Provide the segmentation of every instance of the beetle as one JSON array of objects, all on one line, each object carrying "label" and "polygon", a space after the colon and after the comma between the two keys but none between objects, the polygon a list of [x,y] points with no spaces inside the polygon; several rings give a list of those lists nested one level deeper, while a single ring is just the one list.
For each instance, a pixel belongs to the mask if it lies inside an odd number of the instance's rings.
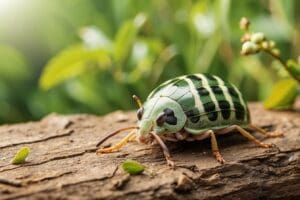
[{"label": "beetle", "polygon": [[207,74],[193,74],[177,77],[169,80],[156,87],[149,95],[143,106],[138,96],[133,96],[139,107],[137,114],[138,121],[137,126],[123,128],[112,133],[103,138],[96,146],[99,146],[111,137],[125,130],[132,130],[121,142],[111,147],[96,150],[96,154],[108,153],[113,152],[118,150],[129,141],[136,139],[141,143],[149,144],[155,141],[159,144],[162,149],[168,165],[174,166],[174,162],[164,141],[172,141],[174,142],[182,140],[190,141],[197,140],[202,140],[210,137],[212,152],[218,162],[224,163],[225,161],[219,150],[216,135],[229,133],[233,131],[237,131],[251,141],[262,147],[268,148],[272,147],[272,144],[264,143],[252,136],[248,131],[256,131],[268,137],[277,137],[283,134],[276,132],[268,132],[261,128],[252,124],[248,107],[241,93],[233,84],[224,81],[218,76]]}]

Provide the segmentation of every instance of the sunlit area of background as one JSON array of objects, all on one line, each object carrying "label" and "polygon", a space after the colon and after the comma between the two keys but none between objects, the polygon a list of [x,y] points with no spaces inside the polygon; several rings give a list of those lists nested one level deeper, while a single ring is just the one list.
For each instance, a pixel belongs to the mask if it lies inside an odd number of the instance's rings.
[{"label": "sunlit area of background", "polygon": [[282,52],[283,58],[290,57],[296,58],[300,53],[300,1],[294,0],[245,0],[241,1],[233,0],[202,0],[198,1],[184,0],[154,0],[150,1],[138,0],[55,0],[48,1],[31,0],[0,0],[0,124],[38,119],[52,112],[65,114],[80,113],[104,114],[119,109],[125,110],[134,109],[136,106],[131,97],[135,93],[144,101],[153,88],[163,81],[179,75],[194,73],[210,73],[215,74],[237,85],[249,101],[261,100],[268,95],[271,85],[278,79],[276,71],[278,65],[267,57],[251,56],[240,56],[240,38],[243,33],[239,28],[239,19],[244,16],[248,17],[252,23],[251,28],[261,31],[277,43]]}]

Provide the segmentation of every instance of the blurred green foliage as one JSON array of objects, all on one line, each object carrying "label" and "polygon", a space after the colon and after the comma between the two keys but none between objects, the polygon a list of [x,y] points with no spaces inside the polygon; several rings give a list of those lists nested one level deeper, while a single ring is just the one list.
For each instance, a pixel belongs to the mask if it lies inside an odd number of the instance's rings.
[{"label": "blurred green foliage", "polygon": [[201,72],[213,73],[236,84],[248,100],[261,99],[269,95],[271,86],[277,79],[278,64],[267,57],[258,58],[257,56],[245,57],[240,55],[240,37],[243,33],[239,28],[239,19],[245,15],[251,20],[253,28],[264,33],[278,44],[284,58],[300,56],[300,39],[299,35],[300,17],[298,10],[300,2],[296,0],[262,0],[258,1],[248,0],[241,1],[219,0],[212,1],[206,0],[195,1],[165,0],[67,0],[63,1],[55,0],[48,1],[30,0],[2,0],[0,6],[0,123],[14,122],[31,119],[37,119],[51,112],[66,113],[78,113],[82,112],[102,114],[118,109],[132,109],[137,107],[130,97],[135,93],[143,100],[158,83],[178,75]]}]

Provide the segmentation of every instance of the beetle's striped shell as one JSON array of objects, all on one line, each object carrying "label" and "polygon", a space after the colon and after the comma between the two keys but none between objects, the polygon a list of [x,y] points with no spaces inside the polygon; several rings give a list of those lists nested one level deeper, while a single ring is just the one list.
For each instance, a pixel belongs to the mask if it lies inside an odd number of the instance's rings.
[{"label": "beetle's striped shell", "polygon": [[188,75],[175,78],[165,82],[160,85],[151,92],[147,99],[148,100],[155,97],[168,97],[179,103],[187,117],[187,120],[184,128],[187,132],[195,134],[200,133],[205,130],[212,129],[219,129],[227,127],[231,125],[238,125],[246,127],[250,122],[250,118],[248,108],[239,90],[233,85],[216,76],[205,74],[194,74],[192,75]]}]

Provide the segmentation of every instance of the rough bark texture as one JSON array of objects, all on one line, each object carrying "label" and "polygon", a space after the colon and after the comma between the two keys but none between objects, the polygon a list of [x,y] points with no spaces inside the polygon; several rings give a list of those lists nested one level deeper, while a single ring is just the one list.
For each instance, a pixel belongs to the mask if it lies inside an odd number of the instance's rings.
[{"label": "rough bark texture", "polygon": [[[222,165],[217,162],[212,155],[209,140],[195,142],[169,143],[173,157],[178,167],[174,170],[167,167],[162,152],[157,145],[149,146],[132,142],[128,144],[119,152],[99,156],[95,154],[95,145],[103,135],[118,128],[133,125],[136,121],[135,112],[115,112],[102,117],[87,115],[79,115],[63,116],[54,114],[46,117],[42,121],[0,126],[0,199],[142,199],[273,199],[300,199],[300,101],[295,110],[285,112],[265,111],[260,104],[256,103],[250,105],[253,122],[258,125],[278,130],[286,135],[282,138],[266,139],[255,133],[253,134],[265,142],[275,143],[276,147],[269,149],[260,148],[237,133],[233,133],[218,137],[219,146],[227,163]],[[130,176],[123,172],[119,166],[122,161],[130,158],[140,162],[147,166],[147,172],[141,175]],[[24,165],[13,165],[9,163],[11,159],[21,146],[27,146],[31,148],[31,153]],[[114,143],[120,140],[125,134],[120,134],[107,143]]]}]

